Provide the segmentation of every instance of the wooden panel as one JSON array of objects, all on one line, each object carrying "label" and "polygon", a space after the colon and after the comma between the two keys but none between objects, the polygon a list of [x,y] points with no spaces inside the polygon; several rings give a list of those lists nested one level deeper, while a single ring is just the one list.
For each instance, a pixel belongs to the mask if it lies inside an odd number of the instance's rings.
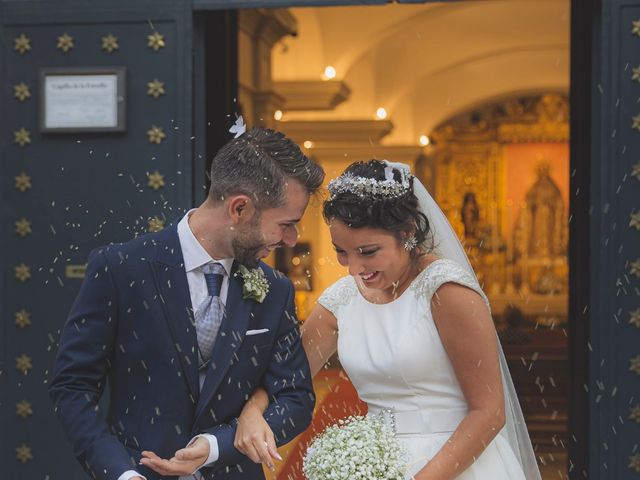
[{"label": "wooden panel", "polygon": [[534,447],[539,454],[546,453],[561,454],[566,453],[567,437],[568,393],[569,379],[567,337],[562,330],[549,330],[545,328],[532,333],[531,340],[525,344],[513,345],[504,345],[505,354]]}]

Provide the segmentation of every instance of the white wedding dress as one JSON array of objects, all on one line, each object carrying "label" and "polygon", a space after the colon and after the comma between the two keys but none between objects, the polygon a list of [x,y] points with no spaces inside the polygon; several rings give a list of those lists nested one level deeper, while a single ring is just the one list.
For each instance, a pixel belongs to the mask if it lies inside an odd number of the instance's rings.
[{"label": "white wedding dress", "polygon": [[[467,404],[451,363],[441,341],[431,313],[430,302],[437,289],[445,283],[452,282],[471,288],[487,300],[474,277],[466,270],[452,260],[438,259],[426,267],[413,281],[408,289],[392,302],[385,304],[372,304],[361,295],[352,276],[345,277],[333,284],[323,293],[318,302],[334,314],[338,323],[338,353],[341,363],[362,400],[368,404],[370,414],[380,413],[386,420],[395,422],[397,434],[408,455],[407,480],[416,473],[440,450],[467,412]],[[502,435],[498,435],[470,467],[458,476],[458,480],[524,480],[525,476],[519,462],[509,444]]]}]

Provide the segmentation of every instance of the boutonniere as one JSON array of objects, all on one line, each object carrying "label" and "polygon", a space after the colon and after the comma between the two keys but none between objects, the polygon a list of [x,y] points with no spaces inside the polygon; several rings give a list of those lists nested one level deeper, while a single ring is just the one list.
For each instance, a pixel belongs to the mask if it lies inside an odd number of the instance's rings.
[{"label": "boutonniere", "polygon": [[269,291],[269,284],[262,269],[258,268],[250,269],[243,265],[240,265],[238,271],[243,281],[243,298],[248,299],[252,299],[260,303],[262,303]]}]

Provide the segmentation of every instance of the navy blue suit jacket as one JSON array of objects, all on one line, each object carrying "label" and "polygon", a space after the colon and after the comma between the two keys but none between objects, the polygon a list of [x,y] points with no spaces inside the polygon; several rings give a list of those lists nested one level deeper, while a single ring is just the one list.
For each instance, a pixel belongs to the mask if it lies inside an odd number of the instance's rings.
[{"label": "navy blue suit jacket", "polygon": [[[160,232],[143,236],[125,243],[101,248],[91,253],[84,281],[63,330],[49,391],[64,428],[83,467],[98,479],[115,480],[126,470],[135,469],[150,480],[164,478],[139,464],[141,450],[151,450],[164,458],[170,458],[196,434],[211,433],[217,437],[220,457],[212,466],[201,469],[206,479],[264,479],[261,467],[233,448],[237,416],[256,386],[264,387],[273,401],[265,414],[279,445],[290,441],[310,424],[314,398],[308,365],[301,343],[294,307],[294,291],[290,281],[262,263],[270,288],[264,303],[242,297],[242,281],[235,262],[229,285],[225,316],[217,338],[204,385],[199,390],[197,342],[189,291],[176,224]],[[107,412],[98,411],[98,403],[107,382],[110,386]],[[266,333],[244,336],[250,329],[269,329]]]}]

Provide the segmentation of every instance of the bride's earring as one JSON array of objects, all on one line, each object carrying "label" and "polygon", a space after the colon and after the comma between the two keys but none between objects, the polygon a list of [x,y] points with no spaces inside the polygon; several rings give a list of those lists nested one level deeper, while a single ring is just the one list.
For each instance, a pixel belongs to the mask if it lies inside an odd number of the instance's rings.
[{"label": "bride's earring", "polygon": [[406,239],[403,244],[404,249],[409,252],[415,249],[416,248],[418,243],[416,238],[415,235],[412,235]]}]

